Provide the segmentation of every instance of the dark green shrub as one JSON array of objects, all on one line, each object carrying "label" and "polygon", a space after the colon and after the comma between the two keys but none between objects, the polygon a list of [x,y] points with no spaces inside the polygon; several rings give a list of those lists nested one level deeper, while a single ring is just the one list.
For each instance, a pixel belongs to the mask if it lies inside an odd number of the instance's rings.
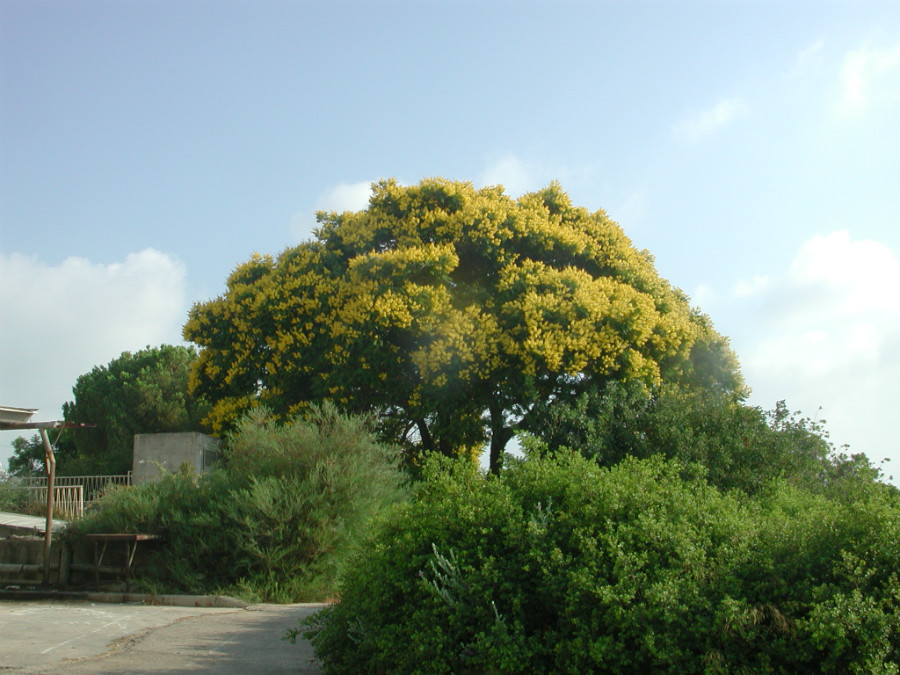
[{"label": "dark green shrub", "polygon": [[293,601],[317,599],[332,596],[345,554],[364,531],[372,515],[403,496],[398,452],[373,440],[364,420],[340,415],[332,406],[313,410],[308,418],[284,425],[275,424],[262,410],[248,416],[227,443],[225,468],[200,477],[188,472],[168,475],[156,482],[114,491],[102,499],[99,508],[72,527],[69,535],[74,541],[88,532],[147,532],[163,535],[164,543],[143,570],[153,586],[173,591],[202,592],[229,591],[263,601]]},{"label": "dark green shrub", "polygon": [[848,506],[777,480],[752,500],[739,492],[723,493],[701,478],[685,479],[685,466],[658,458],[625,461],[608,469],[571,452],[510,462],[499,478],[483,476],[466,463],[430,462],[414,499],[382,519],[375,535],[346,573],[339,602],[308,621],[307,632],[327,673],[374,673],[895,672],[900,658],[900,600],[897,589],[900,506],[891,492],[875,487],[863,502]]},{"label": "dark green shrub", "polygon": [[142,568],[143,579],[150,580],[152,586],[172,592],[205,593],[235,583],[234,570],[240,570],[242,553],[239,536],[228,523],[228,502],[234,488],[233,483],[224,472],[219,471],[200,477],[191,471],[183,470],[178,473],[165,475],[159,481],[132,487],[118,487],[103,496],[92,510],[82,519],[71,523],[65,534],[70,541],[77,542],[86,534],[92,532],[114,533],[121,532],[157,534],[163,536],[163,544],[153,547],[153,555]]},{"label": "dark green shrub", "polygon": [[863,456],[846,457],[835,452],[821,423],[790,413],[782,401],[770,412],[744,404],[716,390],[687,391],[670,385],[650,391],[639,383],[612,382],[602,389],[586,391],[572,401],[561,400],[545,408],[535,409],[526,420],[525,429],[538,437],[551,453],[562,447],[576,450],[605,466],[612,466],[628,456],[643,458],[658,455],[679,460],[685,464],[701,463],[706,469],[709,482],[722,489],[740,489],[752,495],[775,478],[782,478],[811,490],[831,493],[852,488],[852,482],[868,483],[879,475]]},{"label": "dark green shrub", "polygon": [[0,511],[4,511],[18,513],[24,513],[29,504],[29,498],[27,492],[16,485],[15,480],[0,480]]},{"label": "dark green shrub", "polygon": [[[406,495],[401,487],[405,479],[399,469],[399,450],[376,441],[364,418],[341,415],[332,405],[313,408],[304,420],[285,425],[279,425],[263,413],[251,413],[230,440],[227,458],[228,473],[240,487],[232,493],[228,511],[229,527],[243,537],[242,549],[251,584],[265,591],[266,597],[320,597],[331,594],[345,556],[365,528],[372,515]],[[285,593],[286,587],[299,589]]]}]

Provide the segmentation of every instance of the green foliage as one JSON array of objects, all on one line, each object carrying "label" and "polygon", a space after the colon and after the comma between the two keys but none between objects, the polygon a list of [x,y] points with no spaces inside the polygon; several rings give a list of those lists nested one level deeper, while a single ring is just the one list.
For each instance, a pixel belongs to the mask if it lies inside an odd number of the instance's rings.
[{"label": "green foliage", "polygon": [[194,349],[181,346],[162,345],[133,353],[125,352],[105,366],[98,366],[78,378],[73,389],[74,400],[63,405],[65,421],[92,424],[93,428],[79,429],[63,435],[60,445],[63,454],[74,455],[71,461],[58,463],[59,474],[121,474],[131,470],[134,434],[142,433],[189,431],[201,431],[205,428],[201,421],[206,414],[208,406],[202,399],[189,392],[188,382],[191,364],[198,358]]},{"label": "green foliage", "polygon": [[313,401],[332,400],[351,411],[377,413],[383,435],[404,445],[413,459],[422,450],[462,456],[490,442],[490,466],[495,470],[518,421],[549,400],[570,398],[576,385],[622,380],[687,382],[740,396],[744,389],[734,355],[707,317],[691,309],[687,297],[658,276],[649,253],[637,250],[608,215],[574,206],[557,183],[513,201],[499,186],[477,190],[470,184],[430,178],[407,188],[392,180],[376,183],[367,209],[356,213],[320,213],[316,239],[284,251],[278,258],[257,255],[233,271],[225,295],[193,307],[183,335],[201,347],[191,386],[214,404],[209,418],[215,430],[227,429],[245,410],[261,404],[286,417]]},{"label": "green foliage", "polygon": [[43,475],[45,470],[44,462],[45,458],[45,451],[40,435],[34,434],[30,440],[23,437],[15,438],[12,443],[13,452],[8,461],[8,473],[12,476],[29,477]]},{"label": "green foliage", "polygon": [[163,535],[164,543],[143,571],[150,583],[174,591],[199,592],[231,591],[256,600],[281,602],[320,599],[332,594],[346,554],[364,530],[373,514],[404,496],[396,451],[374,441],[363,420],[341,415],[331,406],[311,410],[308,418],[278,426],[261,409],[253,412],[227,441],[226,468],[201,477],[185,471],[165,476],[158,482],[113,491],[101,500],[99,509],[72,525],[70,535],[76,541],[89,532],[147,532]]},{"label": "green foliage", "polygon": [[345,575],[339,602],[307,621],[306,630],[326,673],[633,673],[896,672],[900,657],[900,506],[896,493],[875,482],[852,503],[827,499],[781,480],[771,481],[752,498],[738,491],[722,492],[699,477],[685,479],[685,465],[658,457],[642,460],[630,458],[609,469],[574,453],[514,460],[498,477],[485,477],[467,463],[429,462],[414,499],[381,519],[377,531]]},{"label": "green foliage", "polygon": [[23,490],[17,487],[16,482],[8,480],[0,480],[0,511],[16,513],[24,513],[28,506],[29,502],[27,493]]},{"label": "green foliage", "polygon": [[862,455],[848,457],[837,453],[828,441],[822,424],[790,413],[782,401],[770,412],[746,405],[719,391],[662,386],[651,390],[637,383],[611,382],[601,389],[592,388],[572,400],[561,400],[538,411],[528,421],[528,430],[540,439],[545,450],[552,452],[560,448],[576,449],[604,466],[611,466],[629,456],[643,458],[658,455],[681,460],[684,465],[699,464],[706,468],[708,481],[721,489],[740,489],[751,494],[756,493],[772,479],[779,477],[812,490],[825,491],[831,494],[852,489],[853,483],[865,484],[880,476]]}]

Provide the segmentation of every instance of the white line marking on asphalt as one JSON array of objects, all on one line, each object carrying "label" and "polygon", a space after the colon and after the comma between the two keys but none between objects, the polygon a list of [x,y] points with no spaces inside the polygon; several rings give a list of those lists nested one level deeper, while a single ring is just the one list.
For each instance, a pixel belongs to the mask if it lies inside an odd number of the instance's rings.
[{"label": "white line marking on asphalt", "polygon": [[[89,633],[85,633],[47,648],[42,651],[41,654],[45,654],[53,650],[80,639]],[[115,624],[118,624],[129,619],[134,615],[128,615],[126,616],[109,622],[89,632],[91,633],[95,633]],[[120,626],[120,628],[124,628],[124,626]]]}]

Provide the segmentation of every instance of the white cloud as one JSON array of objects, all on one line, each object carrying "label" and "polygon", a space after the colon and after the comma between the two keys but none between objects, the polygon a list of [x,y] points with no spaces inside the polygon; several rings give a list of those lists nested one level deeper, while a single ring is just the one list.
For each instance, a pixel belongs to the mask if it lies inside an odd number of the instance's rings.
[{"label": "white cloud", "polygon": [[890,250],[880,243],[866,240],[854,241],[845,230],[825,236],[815,236],[802,246],[786,274],[761,285],[758,281],[743,285],[734,296],[762,299],[760,319],[767,328],[767,335],[761,338],[752,351],[749,365],[755,363],[762,368],[773,367],[786,375],[819,377],[842,373],[848,369],[888,366],[898,357],[885,345],[900,334],[900,298],[896,291],[900,286],[900,263]]},{"label": "white cloud", "polygon": [[507,155],[491,162],[478,178],[477,184],[482,186],[501,185],[505,188],[506,195],[517,197],[545,186],[554,179],[560,179],[548,167],[538,162],[530,162],[513,155]]},{"label": "white cloud", "polygon": [[[574,203],[587,204],[603,191],[602,167],[599,162],[571,166],[557,165],[541,161],[526,160],[513,154],[507,154],[487,161],[485,168],[473,182],[476,187],[502,185],[507,195],[514,197],[546,187],[553,180],[559,181],[572,196]],[[330,189],[318,198],[313,208],[292,216],[290,228],[291,235],[296,242],[308,240],[316,227],[315,212],[320,211],[358,211],[368,208],[373,180],[354,183],[341,183]],[[642,192],[635,192],[624,202],[621,210],[630,217],[643,212],[646,195]],[[409,185],[406,181],[398,179],[401,185]]]},{"label": "white cloud", "polygon": [[350,184],[340,183],[319,199],[316,205],[316,210],[320,210],[340,212],[349,211],[357,211],[367,208],[371,192],[372,181],[367,181]]},{"label": "white cloud", "polygon": [[[513,155],[506,155],[490,163],[475,182],[476,186],[503,185],[507,194],[516,197],[524,193],[542,188],[554,179],[560,179],[560,173],[539,162],[527,162]],[[291,234],[296,241],[309,240],[316,225],[315,213],[319,211],[334,211],[340,213],[346,211],[357,211],[367,208],[371,194],[372,180],[354,183],[341,183],[330,189],[318,198],[313,208],[308,211],[296,214],[291,220]]]},{"label": "white cloud", "polygon": [[[117,357],[124,351],[133,351],[165,343],[179,344],[188,306],[185,265],[171,256],[152,249],[128,255],[124,261],[106,265],[93,263],[83,258],[71,257],[56,266],[47,265],[34,257],[0,252],[0,404],[14,406],[39,408],[38,417],[43,420],[58,419],[63,403],[71,399],[71,389],[78,376]],[[4,431],[0,449],[0,461],[4,466],[9,444],[16,435]]]},{"label": "white cloud", "polygon": [[820,60],[825,48],[825,38],[820,38],[798,52],[791,69],[787,72],[786,77],[791,78],[795,78],[802,77],[812,67],[815,62]]},{"label": "white cloud", "polygon": [[900,44],[887,48],[879,49],[866,46],[847,54],[844,59],[841,74],[842,96],[842,106],[846,112],[861,113],[868,109],[873,103],[888,100],[897,100],[900,95]]},{"label": "white cloud", "polygon": [[896,415],[896,394],[900,368],[900,262],[894,252],[879,242],[853,239],[847,231],[812,237],[800,249],[786,272],[739,283],[734,289],[728,310],[742,327],[731,337],[740,357],[746,379],[753,390],[752,402],[770,409],[777,400],[786,399],[789,406],[812,416],[821,405],[834,441],[839,444],[849,443],[852,451],[864,451],[876,462],[887,456],[894,460],[885,470],[900,477],[900,447],[889,428]]},{"label": "white cloud", "polygon": [[722,99],[712,107],[708,109],[690,114],[674,125],[673,132],[676,138],[693,142],[699,141],[731,123],[749,114],[749,108],[743,101],[737,98]]},{"label": "white cloud", "polygon": [[702,282],[694,290],[691,296],[691,302],[693,306],[700,308],[711,305],[717,301],[719,296],[715,289],[711,286]]},{"label": "white cloud", "polygon": [[[585,162],[573,165],[565,165],[542,161],[527,160],[513,154],[507,154],[487,161],[487,165],[474,182],[478,187],[497,185],[502,185],[507,195],[516,198],[526,193],[542,189],[553,181],[559,181],[563,187],[572,197],[574,203],[594,208],[591,204],[605,189],[604,169],[601,162]],[[643,195],[633,194],[626,205],[636,209],[641,206],[640,201]]]},{"label": "white cloud", "polygon": [[641,188],[620,196],[607,207],[601,206],[616,221],[625,227],[630,235],[635,234],[646,223],[649,205],[651,201],[649,190]]},{"label": "white cloud", "polygon": [[757,275],[748,280],[739,280],[735,285],[733,289],[734,296],[740,298],[747,298],[756,296],[771,284],[768,276]]},{"label": "white cloud", "polygon": [[297,214],[291,219],[291,233],[295,240],[300,241],[308,240],[312,236],[312,232],[316,225],[315,213],[319,211],[332,211],[340,213],[347,211],[358,211],[367,208],[371,194],[372,181],[364,181],[355,183],[340,183],[321,196],[310,211]]}]

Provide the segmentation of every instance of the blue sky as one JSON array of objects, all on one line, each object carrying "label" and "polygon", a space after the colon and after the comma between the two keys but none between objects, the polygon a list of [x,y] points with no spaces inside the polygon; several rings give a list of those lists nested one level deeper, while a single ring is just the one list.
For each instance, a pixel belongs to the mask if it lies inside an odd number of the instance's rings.
[{"label": "blue sky", "polygon": [[[310,236],[316,209],[364,208],[369,182],[391,176],[410,184],[430,175],[503,186],[514,196],[558,179],[576,203],[608,212],[640,248],[653,252],[660,273],[689,294],[733,342],[757,405],[771,409],[777,400],[827,421],[834,442],[878,459],[893,457],[887,473],[900,474],[900,450],[892,432],[900,371],[900,8],[896,2],[532,2],[466,1],[368,2],[0,0],[0,404],[40,408],[40,419],[57,418],[77,376],[129,350],[178,341],[189,306],[219,294],[230,271],[254,252],[275,253]],[[4,465],[13,435],[1,435],[0,460]]]}]

